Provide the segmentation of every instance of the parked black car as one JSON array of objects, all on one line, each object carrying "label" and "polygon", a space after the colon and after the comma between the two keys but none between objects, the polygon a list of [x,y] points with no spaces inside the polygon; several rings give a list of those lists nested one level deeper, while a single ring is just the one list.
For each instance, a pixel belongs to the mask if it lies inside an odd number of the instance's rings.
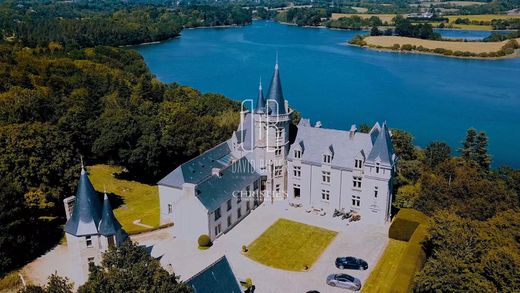
[{"label": "parked black car", "polygon": [[368,263],[362,259],[353,257],[338,257],[336,260],[335,264],[337,268],[342,269],[351,269],[366,270],[368,267]]}]

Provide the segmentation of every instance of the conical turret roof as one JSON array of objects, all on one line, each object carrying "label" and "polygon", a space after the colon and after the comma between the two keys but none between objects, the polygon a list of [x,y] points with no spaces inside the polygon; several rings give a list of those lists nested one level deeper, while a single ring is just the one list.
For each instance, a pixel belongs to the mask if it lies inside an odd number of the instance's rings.
[{"label": "conical turret roof", "polygon": [[255,112],[259,113],[263,113],[265,110],[266,102],[263,93],[262,84],[260,79],[258,94],[256,105]]},{"label": "conical turret roof", "polygon": [[107,195],[105,191],[102,212],[102,216],[101,220],[99,224],[99,234],[106,236],[116,235],[121,228],[122,227],[116,218],[114,214]]},{"label": "conical turret roof", "polygon": [[279,70],[278,62],[277,60],[275,67],[274,73],[272,78],[268,95],[267,99],[267,103],[268,109],[270,115],[284,114],[286,113],[285,108],[285,102],[282,89]]},{"label": "conical turret roof", "polygon": [[82,165],[81,173],[76,193],[74,208],[71,216],[68,220],[65,226],[65,232],[75,236],[93,235],[98,233],[98,226],[101,219],[101,204],[95,191],[83,166]]},{"label": "conical turret roof", "polygon": [[379,159],[381,163],[386,165],[393,166],[394,151],[392,142],[388,128],[385,122],[382,126],[380,131],[374,143],[371,151],[368,156],[367,161],[374,162]]}]

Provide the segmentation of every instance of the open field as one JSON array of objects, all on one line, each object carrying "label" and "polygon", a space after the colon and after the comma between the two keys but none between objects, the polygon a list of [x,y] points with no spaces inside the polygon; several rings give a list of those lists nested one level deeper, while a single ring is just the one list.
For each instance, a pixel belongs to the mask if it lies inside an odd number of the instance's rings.
[{"label": "open field", "polygon": [[336,13],[332,13],[331,18],[332,20],[336,20],[342,17],[346,17],[357,16],[364,18],[369,18],[373,16],[379,17],[380,18],[382,22],[388,22],[389,24],[392,23],[392,19],[397,15],[395,14],[350,14]]},{"label": "open field", "polygon": [[[123,180],[115,178],[112,174],[121,172],[122,168],[117,166],[103,165],[95,165],[88,167],[89,177],[96,191],[101,192],[106,188],[110,198],[116,216],[126,231],[131,234],[148,230],[149,228],[133,224],[133,221],[140,219],[142,224],[148,225],[154,227],[159,227],[159,198],[157,186],[148,185],[134,181]],[[118,203],[122,203],[116,208],[114,202]]]},{"label": "open field", "polygon": [[494,19],[516,19],[514,18],[520,19],[520,15],[515,16],[503,14],[504,15],[494,14],[491,14],[487,15],[449,15],[444,17],[448,18],[450,23],[455,21],[457,18],[466,19],[466,18],[470,20],[471,21],[490,21]]},{"label": "open field", "polygon": [[245,255],[258,262],[271,267],[292,271],[304,271],[306,266],[308,270],[336,236],[337,232],[284,219],[279,219],[272,225],[252,243],[248,247],[248,251]]},{"label": "open field", "polygon": [[[419,224],[407,242],[391,238],[382,256],[366,281],[362,289],[363,292],[409,292],[413,289],[415,273],[421,269],[425,261],[426,257],[421,245],[421,243],[426,236],[429,218],[421,212],[411,209],[401,209],[395,218],[390,229],[395,231],[389,233],[390,238],[394,237],[400,234],[405,227],[411,223]],[[401,223],[397,223],[396,220],[401,220]]]},{"label": "open field", "polygon": [[[369,36],[364,39],[368,46],[380,46],[385,48],[389,48],[398,43],[401,46],[406,44],[418,46],[433,50],[437,48],[442,48],[447,50],[456,51],[469,52],[478,54],[481,53],[498,52],[508,41],[498,42],[466,42],[444,41],[427,40],[415,38],[395,36]],[[520,42],[520,38],[518,38],[516,42]]]}]

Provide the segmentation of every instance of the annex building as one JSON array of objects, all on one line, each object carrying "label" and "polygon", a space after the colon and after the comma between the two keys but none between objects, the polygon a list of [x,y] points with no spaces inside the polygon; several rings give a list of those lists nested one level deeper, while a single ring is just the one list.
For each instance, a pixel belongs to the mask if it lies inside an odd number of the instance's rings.
[{"label": "annex building", "polygon": [[286,201],[309,208],[322,208],[330,212],[336,209],[352,210],[361,215],[361,220],[381,225],[389,220],[392,197],[392,180],[397,159],[391,143],[391,133],[386,124],[375,123],[369,133],[360,133],[354,124],[347,130],[325,129],[318,121],[313,127],[308,119],[301,119],[297,126],[292,124],[293,112],[283,94],[278,64],[277,62],[266,98],[260,83],[254,110],[242,109],[240,124],[229,139],[178,167],[158,182],[159,187],[161,223],[174,222],[173,233],[177,237],[195,241],[200,234],[207,234],[213,240],[232,228],[264,201],[269,202]]}]

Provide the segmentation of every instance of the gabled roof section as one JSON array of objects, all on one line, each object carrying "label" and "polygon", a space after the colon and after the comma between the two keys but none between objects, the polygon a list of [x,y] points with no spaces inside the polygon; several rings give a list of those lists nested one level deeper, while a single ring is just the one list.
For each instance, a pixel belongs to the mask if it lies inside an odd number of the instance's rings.
[{"label": "gabled roof section", "polygon": [[200,202],[205,206],[208,211],[213,211],[226,201],[233,198],[234,192],[242,191],[247,185],[251,184],[261,176],[256,171],[249,161],[247,157],[243,157],[236,161],[226,168],[221,170],[220,176],[214,175],[199,184],[196,188],[196,195]]},{"label": "gabled roof section", "polygon": [[65,232],[72,235],[77,236],[93,235],[98,234],[98,226],[101,219],[101,205],[98,197],[93,187],[85,170],[82,165],[81,173],[76,193],[76,196],[73,211],[65,226]]},{"label": "gabled roof section", "polygon": [[297,136],[295,140],[296,143],[292,144],[288,156],[289,161],[294,159],[294,149],[299,149],[298,142],[304,142],[306,149],[302,152],[300,160],[303,162],[319,165],[323,165],[323,153],[330,152],[334,157],[330,165],[334,168],[338,168],[353,169],[355,158],[359,156],[360,152],[366,154],[370,153],[372,146],[371,136],[366,133],[357,133],[354,137],[350,138],[350,131],[324,128],[318,128],[310,126],[310,121],[304,123],[304,126],[301,126],[303,118],[298,126]]},{"label": "gabled roof section", "polygon": [[[254,138],[253,119],[253,115],[249,112],[248,112],[243,115],[243,121],[239,124],[238,129],[236,132],[237,136],[237,141],[242,144],[243,148],[242,150],[245,151],[249,151],[253,149],[254,147]],[[239,134],[240,137],[238,137]]]},{"label": "gabled roof section", "polygon": [[269,116],[270,115],[286,114],[285,107],[285,100],[283,94],[281,82],[280,78],[278,62],[276,62],[274,73],[271,82],[267,99],[267,104]]},{"label": "gabled roof section", "polygon": [[210,176],[213,168],[222,168],[228,165],[232,159],[231,154],[231,149],[229,145],[229,141],[224,142],[183,164],[178,167],[158,182],[158,185],[181,188],[184,183],[188,183],[197,184]]},{"label": "gabled roof section", "polygon": [[384,123],[378,136],[375,142],[371,151],[368,156],[367,161],[375,163],[379,158],[381,164],[386,164],[384,165],[392,166],[394,162],[394,151],[393,146],[388,128],[385,122]]},{"label": "gabled roof section", "polygon": [[226,257],[224,256],[185,282],[193,288],[194,293],[242,293],[240,286],[236,278]]}]

